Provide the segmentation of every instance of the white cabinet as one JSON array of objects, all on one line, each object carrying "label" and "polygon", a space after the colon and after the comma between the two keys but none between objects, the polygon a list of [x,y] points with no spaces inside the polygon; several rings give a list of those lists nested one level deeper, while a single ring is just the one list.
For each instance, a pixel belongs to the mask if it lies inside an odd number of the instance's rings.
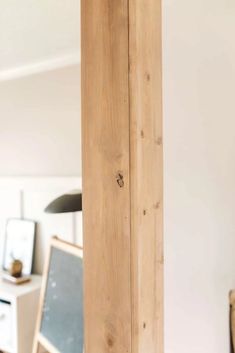
[{"label": "white cabinet", "polygon": [[12,324],[13,320],[12,313],[12,307],[10,302],[6,301],[0,299],[0,338],[1,346],[4,347],[11,347],[12,345],[12,333],[11,335],[12,329]]},{"label": "white cabinet", "polygon": [[41,282],[41,276],[33,275],[30,282],[17,286],[6,282],[1,279],[1,273],[0,275],[0,352],[13,353],[32,353],[32,347],[37,314]]}]

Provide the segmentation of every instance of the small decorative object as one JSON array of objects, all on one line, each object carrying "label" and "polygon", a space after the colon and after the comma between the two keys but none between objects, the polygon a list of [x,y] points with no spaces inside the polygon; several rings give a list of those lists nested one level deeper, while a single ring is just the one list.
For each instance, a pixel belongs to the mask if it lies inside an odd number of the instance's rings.
[{"label": "small decorative object", "polygon": [[6,281],[15,285],[20,285],[25,283],[31,281],[31,277],[29,276],[23,276],[17,277],[13,276],[6,272],[4,273],[3,273],[2,277],[4,281]]},{"label": "small decorative object", "polygon": [[9,270],[9,274],[10,272],[11,276],[18,278],[21,277],[22,274],[23,264],[20,260],[15,260],[17,259],[13,260],[11,264]]},{"label": "small decorative object", "polygon": [[35,237],[36,223],[30,220],[16,219],[9,219],[6,226],[6,230],[5,243],[3,257],[3,269],[11,273],[12,271],[15,272],[16,266],[19,271],[21,261],[22,267],[21,271],[23,276],[32,274],[32,268],[34,247]]}]

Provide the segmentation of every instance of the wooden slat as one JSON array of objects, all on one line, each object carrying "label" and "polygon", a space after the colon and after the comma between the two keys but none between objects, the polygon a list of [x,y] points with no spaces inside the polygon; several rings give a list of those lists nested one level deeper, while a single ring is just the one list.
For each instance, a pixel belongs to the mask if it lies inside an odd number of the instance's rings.
[{"label": "wooden slat", "polygon": [[133,348],[132,353],[163,353],[163,226],[162,222],[163,194],[162,130],[162,82],[161,43],[161,0],[129,0],[130,12],[130,31],[129,35],[130,41],[130,115],[131,127],[130,131],[131,179],[131,224],[132,258],[132,342]]},{"label": "wooden slat", "polygon": [[130,75],[131,149],[131,220],[132,258],[132,293],[133,353],[163,353],[163,252],[162,209],[162,109],[161,82],[161,8],[159,0],[130,0]]},{"label": "wooden slat", "polygon": [[[61,353],[43,336],[42,334],[38,333],[38,348],[40,348],[40,346],[43,351],[44,352],[57,353]],[[46,352],[45,350],[46,348]]]},{"label": "wooden slat", "polygon": [[82,0],[82,132],[83,154],[83,193],[85,292],[85,352],[90,353],[131,353],[131,314],[130,271],[130,203],[129,180],[129,111],[128,88],[128,0],[115,1],[111,0]]},{"label": "wooden slat", "polygon": [[162,139],[161,42],[161,0],[119,0],[82,0],[82,99],[83,187],[84,245],[85,277],[85,337],[86,353],[163,353],[163,280],[162,169]]}]

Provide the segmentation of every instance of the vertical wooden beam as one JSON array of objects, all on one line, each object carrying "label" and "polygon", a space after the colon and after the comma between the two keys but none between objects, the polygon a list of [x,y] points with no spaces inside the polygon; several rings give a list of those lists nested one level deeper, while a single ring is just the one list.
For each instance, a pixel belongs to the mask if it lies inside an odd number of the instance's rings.
[{"label": "vertical wooden beam", "polygon": [[163,304],[163,294],[162,275],[163,271],[162,248],[162,130],[161,93],[161,21],[160,0],[82,0],[82,125],[83,159],[83,202],[84,234],[85,296],[85,353],[163,353],[163,324],[162,320]]},{"label": "vertical wooden beam", "polygon": [[163,213],[163,192],[162,127],[162,52],[161,29],[161,0],[129,0],[129,36],[130,84],[130,154],[131,168],[130,172],[131,210],[132,288],[132,353],[163,353]]},{"label": "vertical wooden beam", "polygon": [[128,0],[82,0],[82,92],[83,192],[84,226],[85,303],[85,353],[131,353],[131,301],[130,270],[130,202],[129,179],[129,127],[128,28]]}]

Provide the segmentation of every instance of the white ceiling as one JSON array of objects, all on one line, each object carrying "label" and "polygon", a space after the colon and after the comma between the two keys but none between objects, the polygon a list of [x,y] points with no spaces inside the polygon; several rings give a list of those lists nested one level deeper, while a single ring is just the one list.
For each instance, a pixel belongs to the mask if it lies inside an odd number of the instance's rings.
[{"label": "white ceiling", "polygon": [[65,66],[79,62],[80,58],[80,0],[0,0],[0,80],[5,80],[27,75],[36,72],[42,72],[48,70]]}]

